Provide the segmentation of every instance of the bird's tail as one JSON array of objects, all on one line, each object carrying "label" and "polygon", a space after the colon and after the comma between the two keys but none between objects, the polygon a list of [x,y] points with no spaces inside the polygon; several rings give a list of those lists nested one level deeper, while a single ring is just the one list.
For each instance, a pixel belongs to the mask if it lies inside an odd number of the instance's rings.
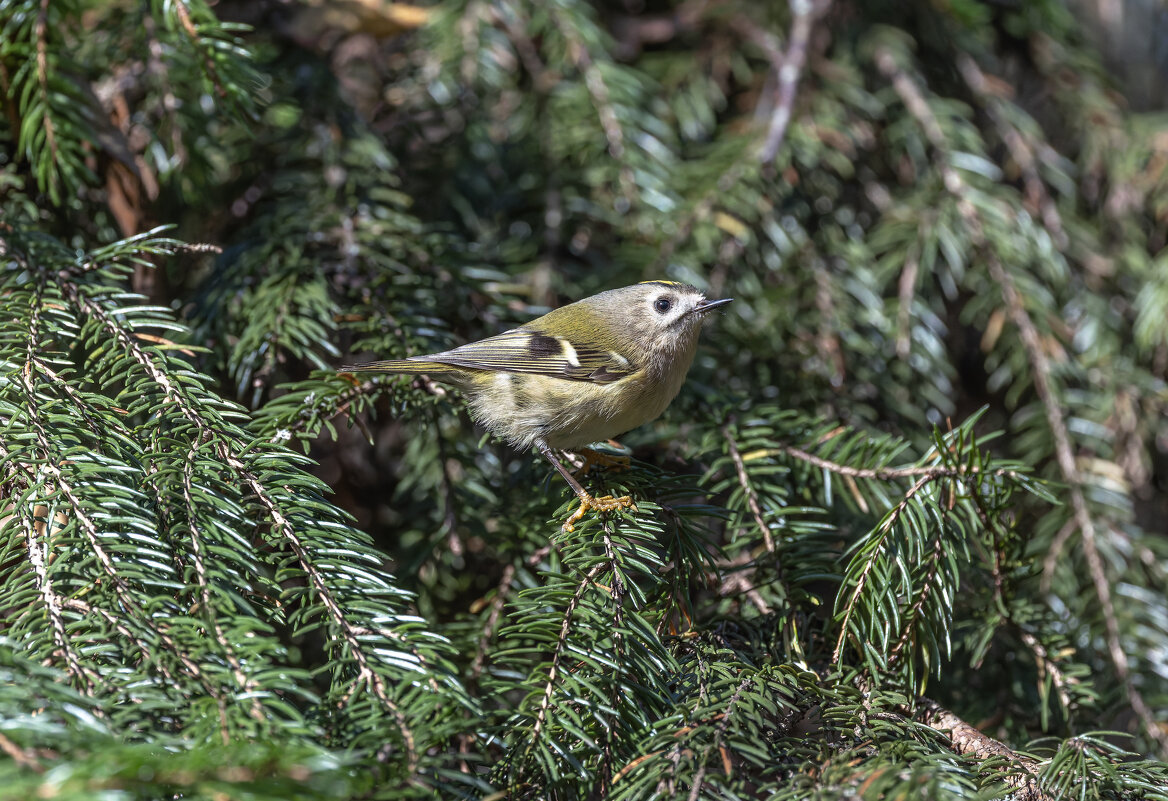
[{"label": "bird's tail", "polygon": [[406,374],[436,373],[450,371],[449,365],[423,360],[405,359],[407,360],[388,360],[372,362],[355,365],[348,365],[340,367],[340,372],[372,372]]}]

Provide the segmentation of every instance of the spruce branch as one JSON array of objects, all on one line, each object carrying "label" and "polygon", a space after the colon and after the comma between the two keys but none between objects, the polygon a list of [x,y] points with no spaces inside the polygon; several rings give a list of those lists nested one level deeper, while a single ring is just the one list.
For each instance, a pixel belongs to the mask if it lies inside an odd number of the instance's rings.
[{"label": "spruce branch", "polygon": [[[617,569],[618,561],[610,531],[610,521],[604,520],[601,536],[604,554],[613,573],[612,587],[609,594],[612,619],[612,660],[618,667],[610,683],[607,699],[611,710],[619,709],[620,697],[624,691],[624,669],[627,659],[623,629],[625,623],[624,606],[628,590]],[[615,713],[607,716],[605,728],[606,734],[602,747],[601,761],[597,771],[599,775],[598,792],[603,795],[609,791],[613,777],[614,746],[620,739],[614,734],[618,723]]]},{"label": "spruce branch", "polygon": [[622,195],[630,205],[636,200],[636,179],[626,157],[626,138],[622,122],[622,115],[617,112],[613,105],[609,88],[585,41],[581,38],[577,24],[564,18],[560,6],[552,6],[549,10],[559,33],[567,41],[569,58],[577,69],[583,74],[586,88],[592,99],[608,144],[608,153],[618,165]]},{"label": "spruce branch", "polygon": [[989,275],[1001,291],[1008,315],[1018,330],[1032,372],[1035,390],[1038,395],[1054,440],[1055,460],[1068,487],[1073,515],[1081,537],[1091,579],[1101,607],[1109,656],[1132,707],[1146,732],[1158,742],[1163,755],[1168,756],[1168,733],[1159,726],[1154,713],[1134,683],[1127,655],[1123,647],[1110,584],[1096,538],[1096,526],[1083,492],[1083,480],[1076,462],[1067,425],[1051,379],[1051,368],[1036,327],[1025,307],[1011,276],[986,238],[979,212],[967,196],[966,184],[951,163],[946,139],[937,120],[916,83],[898,63],[892,51],[880,46],[873,54],[877,67],[890,81],[904,105],[918,122],[936,153],[936,164],[948,193],[953,196],[974,248],[985,261]]},{"label": "spruce branch", "polygon": [[905,614],[902,615],[901,635],[888,653],[888,664],[893,667],[903,656],[905,647],[913,640],[914,627],[928,598],[934,589],[938,570],[945,556],[942,536],[938,532],[933,535],[932,547],[928,557],[928,565],[926,573],[922,580],[917,596]]},{"label": "spruce branch", "polygon": [[711,218],[717,205],[725,200],[726,194],[739,184],[750,171],[749,161],[737,158],[731,162],[713,179],[705,190],[690,206],[688,211],[674,223],[674,233],[659,246],[658,252],[653,260],[645,269],[643,273],[646,280],[662,273],[680,246],[692,237],[696,225]]},{"label": "spruce branch", "polygon": [[197,51],[201,51],[203,69],[220,98],[228,98],[228,93],[224,83],[219,76],[209,48],[204,48],[204,42],[192,18],[190,10],[185,0],[174,0],[172,8],[179,22],[179,26],[188,38],[193,48]]},{"label": "spruce branch", "polygon": [[[0,795],[85,800],[94,794],[323,800],[379,796],[633,801],[670,795],[836,801],[849,796],[1163,799],[1168,771],[1084,730],[1117,726],[1133,685],[1160,718],[1168,619],[1164,546],[1147,525],[1163,517],[1165,326],[1168,161],[1162,120],[1124,108],[1063,3],[848,4],[687,0],[614,12],[577,0],[459,0],[360,32],[317,2],[245,13],[254,28],[219,22],[205,0],[140,5],[7,0],[0,22],[0,135],[18,155],[0,168],[0,688]],[[556,536],[530,460],[479,446],[439,384],[336,376],[341,350],[385,358],[445,349],[629,280],[630,270],[737,298],[704,336],[688,379],[667,413],[629,439],[647,461],[598,485],[643,499],[635,513],[588,518],[571,537]],[[220,258],[167,260],[186,246],[152,236],[93,249],[121,225],[170,215],[188,237],[222,243]],[[1065,482],[1047,410],[1057,402],[1094,540],[1084,535],[1069,491],[1034,478],[1032,461]],[[115,183],[123,169],[157,185],[137,195]],[[1129,666],[1126,683],[1113,666],[1114,628]],[[980,406],[988,411],[945,433],[944,420]],[[130,293],[157,271],[150,302]],[[1046,356],[1048,386],[1036,386],[1034,360]],[[1097,561],[1064,558],[1079,540]],[[1096,583],[1112,583],[1107,621]],[[336,434],[355,425],[376,447]],[[1028,313],[1041,351],[1019,331]],[[1001,438],[973,437],[990,420]]]},{"label": "spruce branch", "polygon": [[[75,521],[85,536],[89,548],[117,591],[119,606],[131,613],[127,619],[146,622],[150,618],[138,601],[135,589],[116,566],[114,557],[106,550],[98,524],[81,499],[82,492],[68,480],[54,454],[40,405],[41,393],[33,382],[44,363],[39,354],[44,345],[41,334],[42,310],[46,307],[47,271],[39,270],[30,298],[32,305],[26,337],[25,365],[19,376],[25,399],[25,413],[34,433],[40,456],[35,475],[30,467],[24,467],[30,488],[43,483],[67,501],[68,510],[56,512],[66,525]],[[63,651],[70,672],[81,680],[87,693],[93,693],[101,682],[98,674],[83,664],[81,657],[73,651],[62,613],[66,608],[100,616],[137,648],[146,664],[153,664],[168,682],[174,683],[175,679],[164,662],[157,660],[153,643],[136,634],[119,618],[100,607],[95,607],[74,598],[62,599],[53,590],[46,559],[37,540],[43,538],[47,547],[53,519],[48,518],[45,526],[28,526],[28,555],[37,577],[53,628],[58,648]],[[148,634],[177,658],[185,673],[199,682],[211,697],[218,697],[218,689],[184,650],[160,625]],[[70,287],[67,271],[56,274],[60,287]],[[85,403],[71,389],[67,391],[78,402],[83,415],[88,416]],[[13,464],[6,449],[0,448],[6,462]],[[50,370],[48,374],[58,382],[62,379]],[[65,291],[66,296],[75,301],[78,296]],[[23,260],[22,254],[14,250],[13,255]],[[51,509],[45,506],[47,516]]]},{"label": "spruce branch", "polygon": [[[91,693],[96,685],[96,677],[75,651],[64,620],[63,610],[68,602],[55,589],[47,567],[48,542],[46,535],[49,529],[48,523],[42,524],[33,517],[22,511],[21,520],[24,525],[26,549],[29,564],[32,569],[39,594],[44,604],[56,648],[63,655],[69,675],[81,685],[83,693]],[[0,446],[0,459],[9,464],[13,463],[10,454]],[[3,482],[5,487],[15,487],[10,473]],[[30,474],[29,479],[35,483],[35,477]],[[47,507],[42,507],[48,515]]]},{"label": "spruce branch", "polygon": [[754,676],[747,676],[739,684],[726,703],[724,710],[718,717],[718,722],[715,728],[713,741],[708,745],[705,752],[702,756],[698,770],[694,778],[687,801],[697,801],[700,797],[703,784],[707,769],[709,754],[717,748],[722,759],[727,776],[731,776],[731,766],[728,755],[723,745],[723,739],[730,724],[740,698],[745,690],[754,684],[755,680]]},{"label": "spruce branch", "polygon": [[[177,684],[179,679],[166,664],[157,659],[158,653],[154,647],[154,643],[137,633],[129,626],[125,617],[120,617],[104,607],[93,605],[79,599],[67,599],[63,602],[65,607],[87,615],[97,616],[128,642],[132,643],[138,652],[144,664],[152,664],[167,682]],[[220,691],[185,649],[160,627],[149,633],[161,644],[177,658],[185,674],[199,682],[208,695],[222,708],[224,701]],[[222,732],[225,744],[230,740],[225,730]],[[141,618],[140,610],[133,619],[139,622]]]},{"label": "spruce branch", "polygon": [[547,678],[542,691],[541,698],[527,748],[528,753],[534,748],[546,720],[553,696],[560,663],[564,656],[575,613],[587,590],[592,587],[595,579],[607,566],[602,562],[597,564],[580,579],[572,596],[562,615],[562,621],[560,631],[553,649],[552,660],[547,672]]},{"label": "spruce branch", "polygon": [[974,58],[967,53],[958,53],[956,61],[957,67],[967,85],[977,98],[998,131],[1011,156],[1021,172],[1028,201],[1037,209],[1045,227],[1050,233],[1057,247],[1062,251],[1068,247],[1069,239],[1057,206],[1039,172],[1034,146],[1015,125],[1011,124],[1003,112],[1000,94],[1003,90],[1003,83],[995,78],[988,77]]},{"label": "spruce branch", "polygon": [[[268,727],[272,710],[260,705],[272,688],[260,682],[255,656],[239,654],[237,621],[230,635],[219,617],[226,609],[216,584],[222,580],[222,565],[211,566],[206,546],[219,538],[218,522],[206,516],[207,498],[216,488],[206,484],[209,457],[220,466],[212,481],[231,480],[273,526],[271,541],[289,549],[307,584],[311,602],[293,614],[313,616],[323,611],[345,657],[336,664],[352,663],[354,674],[341,701],[365,703],[361,691],[366,690],[394,721],[405,747],[406,783],[414,782],[420,768],[419,743],[413,724],[393,694],[399,691],[387,670],[399,656],[385,653],[384,642],[397,641],[409,655],[400,660],[435,697],[455,688],[439,685],[432,661],[413,638],[384,624],[368,626],[354,616],[369,604],[346,610],[340,595],[349,576],[341,551],[308,541],[292,515],[305,516],[256,472],[255,462],[274,455],[246,453],[253,445],[206,403],[189,377],[174,369],[168,347],[141,333],[142,326],[167,323],[139,315],[113,289],[90,283],[104,276],[89,263],[84,267],[56,270],[31,266],[30,288],[22,290],[34,309],[23,343],[26,368],[21,375],[28,424],[37,453],[39,475],[26,468],[29,484],[46,480],[61,504],[66,525],[80,533],[106,579],[97,582],[115,595],[125,616],[116,616],[100,604],[74,598],[58,601],[47,567],[41,570],[40,590],[64,634],[65,656],[71,653],[66,610],[100,621],[160,676],[159,691],[189,687],[192,678],[203,695],[220,708],[219,740],[226,743],[233,739],[228,708],[234,698],[255,724]],[[147,398],[159,404],[172,425],[163,441],[152,424],[152,447],[171,450],[177,440],[190,435],[186,448],[172,453],[160,451],[148,454],[139,474],[158,501],[160,515],[151,522],[181,531],[188,547],[172,557],[179,566],[189,565],[189,587],[202,624],[221,664],[203,660],[182,636],[192,621],[180,612],[173,626],[146,612],[139,599],[148,597],[138,583],[152,579],[126,579],[118,565],[130,563],[121,549],[115,556],[106,551],[108,516],[102,512],[100,525],[88,508],[93,480],[74,483],[72,463],[51,457],[55,451],[43,424],[39,398],[51,387],[32,386],[38,375],[62,381],[63,395],[78,403],[77,416],[88,420],[95,436],[104,433],[131,447],[142,435],[121,422],[140,413]],[[86,337],[108,338],[103,357],[133,399],[128,410],[116,409],[109,426],[91,402],[43,361],[39,323],[42,309],[53,309],[54,318],[82,319]],[[108,679],[89,670],[85,656],[77,655],[75,668],[94,691]],[[1,457],[11,484],[11,470],[21,464],[4,450]],[[50,274],[61,303],[44,299]],[[38,549],[36,521],[29,521],[29,548]],[[159,557],[128,544],[124,548],[157,564]],[[158,659],[160,653],[173,655],[174,661]],[[55,505],[45,512],[53,520]],[[38,550],[29,556],[36,566]]]},{"label": "spruce branch", "polygon": [[35,354],[40,344],[40,312],[42,307],[46,276],[42,271],[38,278],[36,291],[32,297],[37,309],[31,315],[27,341],[26,366],[21,377],[28,418],[34,433],[40,457],[37,472],[49,477],[52,487],[68,502],[69,510],[67,516],[78,523],[100,565],[118,592],[119,600],[141,620],[145,617],[126,579],[117,568],[104,545],[95,522],[82,503],[76,490],[66,478],[60,467],[52,458],[53,451],[40,408],[39,392],[34,382],[32,367],[36,360]]},{"label": "spruce branch", "polygon": [[[63,653],[70,674],[89,691],[93,689],[94,679],[72,647],[62,612],[65,600],[54,588],[47,566],[49,555],[48,543],[53,521],[48,507],[41,504],[46,519],[41,523],[25,512],[21,512],[28,558],[34,572],[39,593],[44,601],[56,646]],[[43,426],[36,411],[36,393],[32,377],[32,364],[41,346],[41,315],[43,304],[44,283],[38,281],[31,296],[26,336],[25,365],[21,372],[20,380],[25,396],[32,404],[25,412],[36,431],[36,436],[42,459],[47,463],[49,455]],[[21,465],[1,442],[0,445],[0,464],[4,464],[7,474],[2,482],[10,498],[17,495],[16,488],[23,482],[27,492],[33,492],[41,480],[30,465]],[[6,254],[12,252],[5,242],[0,241],[0,252]],[[11,471],[15,469],[24,475],[19,483]],[[17,508],[26,509],[28,505],[21,503]],[[19,259],[20,253],[12,253]]]},{"label": "spruce branch", "polygon": [[[250,713],[257,722],[263,723],[266,717],[256,695],[259,685],[247,676],[242,666],[240,658],[230,640],[226,635],[212,599],[209,575],[204,552],[205,536],[196,522],[199,516],[193,496],[195,456],[201,442],[188,449],[182,473],[182,494],[186,507],[187,525],[190,536],[190,548],[205,615],[209,618],[212,630],[221,650],[242,693],[251,696]],[[231,740],[225,727],[221,732],[225,746]]]},{"label": "spruce branch", "polygon": [[883,540],[892,530],[894,525],[918,493],[935,479],[928,476],[922,476],[909,488],[900,501],[885,517],[876,531],[878,539],[873,550],[873,558],[868,559],[856,578],[854,589],[844,606],[844,612],[840,625],[840,631],[832,655],[832,661],[837,663],[841,661],[844,644],[849,635],[849,622],[874,568],[878,565],[875,557],[883,548]]}]

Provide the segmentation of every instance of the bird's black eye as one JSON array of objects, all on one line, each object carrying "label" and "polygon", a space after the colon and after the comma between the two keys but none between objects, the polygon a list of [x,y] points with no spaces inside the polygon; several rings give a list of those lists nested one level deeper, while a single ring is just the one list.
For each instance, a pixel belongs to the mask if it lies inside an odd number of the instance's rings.
[{"label": "bird's black eye", "polygon": [[659,313],[664,314],[669,312],[673,305],[672,299],[666,296],[661,296],[654,303],[654,309]]}]

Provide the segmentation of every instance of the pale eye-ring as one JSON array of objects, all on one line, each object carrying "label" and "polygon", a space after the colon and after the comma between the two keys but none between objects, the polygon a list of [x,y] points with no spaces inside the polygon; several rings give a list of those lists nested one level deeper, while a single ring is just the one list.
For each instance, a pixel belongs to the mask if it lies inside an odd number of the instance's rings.
[{"label": "pale eye-ring", "polygon": [[674,304],[669,297],[663,296],[657,299],[654,303],[654,309],[659,313],[664,314],[669,312]]}]

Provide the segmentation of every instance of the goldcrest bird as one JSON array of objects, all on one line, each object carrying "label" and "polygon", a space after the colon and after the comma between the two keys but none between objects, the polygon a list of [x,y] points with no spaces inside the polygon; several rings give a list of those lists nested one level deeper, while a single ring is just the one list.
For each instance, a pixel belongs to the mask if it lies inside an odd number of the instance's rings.
[{"label": "goldcrest bird", "polygon": [[658,417],[676,396],[693,361],[702,323],[707,313],[728,303],[733,299],[707,300],[696,287],[669,281],[650,281],[606,291],[554,310],[515,329],[444,352],[342,367],[342,371],[423,374],[459,387],[467,399],[473,419],[518,449],[537,448],[566,480],[582,504],[563,526],[566,531],[589,510],[606,511],[633,506],[631,497],[592,497],[560,462],[554,451],[577,451],[587,445],[612,438]]}]

